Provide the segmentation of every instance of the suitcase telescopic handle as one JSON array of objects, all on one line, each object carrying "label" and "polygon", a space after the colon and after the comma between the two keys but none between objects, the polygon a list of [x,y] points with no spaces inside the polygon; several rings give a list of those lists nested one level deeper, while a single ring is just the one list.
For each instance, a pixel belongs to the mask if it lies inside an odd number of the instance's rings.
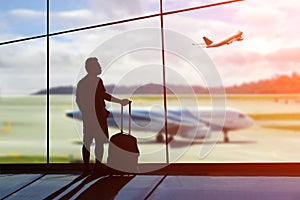
[{"label": "suitcase telescopic handle", "polygon": [[129,116],[128,123],[129,127],[128,125],[128,132],[130,136],[131,132],[131,103],[132,103],[130,100],[129,105]]},{"label": "suitcase telescopic handle", "polygon": [[[132,104],[131,100],[128,105],[129,105],[129,109],[128,113],[129,111],[128,120],[128,132],[130,136],[131,132],[131,102]],[[121,105],[121,133],[123,133],[123,128],[124,116],[123,105]]]}]

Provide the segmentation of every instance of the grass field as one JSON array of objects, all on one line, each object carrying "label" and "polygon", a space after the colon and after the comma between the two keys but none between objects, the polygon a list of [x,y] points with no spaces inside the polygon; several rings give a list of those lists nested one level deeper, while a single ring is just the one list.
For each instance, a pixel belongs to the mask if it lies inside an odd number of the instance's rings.
[{"label": "grass field", "polygon": [[[80,152],[80,147],[77,142],[81,140],[81,131],[79,123],[65,117],[65,111],[73,109],[73,96],[69,95],[64,96],[59,95],[50,97],[49,127],[47,127],[47,107],[46,96],[2,96],[0,99],[0,163],[46,163],[47,141],[47,129],[49,129],[50,139],[50,162],[77,162],[81,159]],[[299,95],[226,95],[226,106],[237,108],[243,111],[264,127],[298,131],[300,127],[297,123],[288,124],[280,122],[292,121],[296,122],[300,120]],[[158,95],[154,96],[140,96],[131,97],[134,103],[133,106],[163,105],[163,101],[162,96]],[[190,96],[185,95],[179,100],[173,96],[168,97],[168,106],[188,105]],[[211,105],[211,98],[208,96],[197,96],[198,105],[203,106]],[[276,119],[276,124],[265,123]],[[184,101],[183,105],[180,101]]]}]

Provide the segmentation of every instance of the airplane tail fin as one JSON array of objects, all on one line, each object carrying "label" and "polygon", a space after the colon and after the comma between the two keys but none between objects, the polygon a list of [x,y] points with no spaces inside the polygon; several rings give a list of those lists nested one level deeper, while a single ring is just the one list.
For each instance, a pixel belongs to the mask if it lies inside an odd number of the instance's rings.
[{"label": "airplane tail fin", "polygon": [[211,40],[206,37],[203,37],[203,41],[204,40],[206,45],[209,45],[213,43]]}]

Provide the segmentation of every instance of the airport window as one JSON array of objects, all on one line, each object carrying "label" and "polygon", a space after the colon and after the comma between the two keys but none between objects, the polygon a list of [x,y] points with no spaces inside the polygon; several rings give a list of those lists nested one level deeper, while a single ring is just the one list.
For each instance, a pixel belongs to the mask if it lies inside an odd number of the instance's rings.
[{"label": "airport window", "polygon": [[[299,84],[299,70],[295,44],[285,43],[286,49],[281,41],[273,38],[274,45],[267,45],[265,38],[258,39],[261,43],[250,37],[254,35],[254,22],[262,29],[266,29],[260,20],[266,20],[280,38],[284,41],[286,36],[279,30],[275,29],[275,25],[283,25],[283,19],[288,13],[277,16],[278,21],[274,22],[268,18],[252,18],[248,20],[250,13],[246,6],[253,8],[252,4],[237,0],[220,2],[216,1],[190,1],[158,0],[140,1],[136,0],[110,1],[81,0],[77,1],[41,0],[14,0],[0,4],[0,163],[66,163],[81,162],[82,122],[72,118],[78,109],[74,93],[76,84],[85,73],[84,62],[89,57],[97,57],[103,68],[102,78],[108,91],[121,98],[128,98],[132,100],[132,134],[137,136],[141,153],[140,163],[154,163],[177,162],[181,163],[226,162],[275,162],[298,161],[298,157],[288,152],[298,151],[297,136],[299,113],[299,92],[295,85]],[[112,126],[108,129],[111,135],[119,131],[118,121],[109,119]],[[222,47],[212,48],[214,39],[224,37]],[[284,24],[290,33],[294,33],[293,19]],[[120,109],[119,105],[107,102],[107,108],[116,111]],[[250,34],[249,38],[243,39],[243,27]],[[226,38],[226,34],[233,30],[237,31]],[[285,10],[279,2],[276,8]],[[107,156],[107,146],[105,146],[104,161]],[[284,135],[285,139],[277,139]]]},{"label": "airport window", "polygon": [[7,45],[3,45],[0,49],[1,53],[1,101],[1,163],[26,162],[27,157],[33,162],[46,162],[46,150],[45,143],[46,137],[45,133],[46,127],[46,97],[34,95],[36,86],[37,85],[45,89],[46,85],[46,71],[45,66],[46,62],[46,42],[44,38]]}]

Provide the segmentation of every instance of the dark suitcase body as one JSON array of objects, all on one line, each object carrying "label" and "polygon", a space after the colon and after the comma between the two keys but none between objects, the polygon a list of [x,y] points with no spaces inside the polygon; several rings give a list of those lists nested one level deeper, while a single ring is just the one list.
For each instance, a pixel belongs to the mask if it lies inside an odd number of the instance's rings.
[{"label": "dark suitcase body", "polygon": [[[118,173],[122,172],[131,173],[137,173],[138,171],[138,166],[139,148],[138,150],[137,140],[134,136],[130,135],[130,121],[129,124],[129,132],[128,134],[123,132],[123,123],[121,123],[121,132],[114,135],[110,138],[108,152],[107,164],[110,169],[111,173]],[[129,103],[129,119],[131,116],[131,106]],[[123,120],[123,108],[122,106],[121,110],[122,122]]]}]

